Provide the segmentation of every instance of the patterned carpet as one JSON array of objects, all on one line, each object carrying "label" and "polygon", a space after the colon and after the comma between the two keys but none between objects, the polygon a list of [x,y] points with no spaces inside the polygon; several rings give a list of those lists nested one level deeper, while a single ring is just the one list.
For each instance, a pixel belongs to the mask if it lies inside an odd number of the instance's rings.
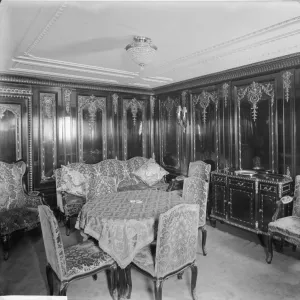
[{"label": "patterned carpet", "polygon": [[[260,245],[256,235],[217,223],[217,228],[208,227],[208,236],[207,245],[208,255],[204,257],[199,247],[197,258],[198,268],[197,293],[199,300],[249,300],[258,299],[263,300],[300,299],[300,258],[299,249],[294,253],[289,246],[284,248],[284,254],[274,252],[273,264],[269,265],[265,262],[265,251]],[[16,236],[8,261],[3,261],[1,248],[0,253],[1,257],[0,264],[0,289],[7,295],[47,295],[47,290],[45,270],[46,260],[43,242],[38,229],[24,235]],[[91,277],[74,282],[69,286],[67,294],[69,300],[78,300],[111,299],[107,287],[105,273],[100,273],[96,282]],[[187,300],[192,299],[190,293],[190,271],[184,273],[183,280],[172,277],[163,284],[163,299],[168,300],[174,299]],[[153,283],[147,278],[133,270],[132,275],[133,285],[132,300],[154,300]],[[65,234],[65,230],[61,228],[65,247],[72,244],[81,239],[79,233],[74,230],[68,238]]]}]

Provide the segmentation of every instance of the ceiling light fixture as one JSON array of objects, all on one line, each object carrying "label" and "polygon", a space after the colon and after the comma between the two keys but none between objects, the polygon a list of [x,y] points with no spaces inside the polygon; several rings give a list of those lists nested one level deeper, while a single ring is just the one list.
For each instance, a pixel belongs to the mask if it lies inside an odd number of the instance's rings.
[{"label": "ceiling light fixture", "polygon": [[153,44],[150,38],[142,36],[135,36],[133,39],[132,43],[127,45],[125,49],[131,56],[133,61],[138,64],[141,68],[141,70],[152,61],[156,52],[158,48]]}]

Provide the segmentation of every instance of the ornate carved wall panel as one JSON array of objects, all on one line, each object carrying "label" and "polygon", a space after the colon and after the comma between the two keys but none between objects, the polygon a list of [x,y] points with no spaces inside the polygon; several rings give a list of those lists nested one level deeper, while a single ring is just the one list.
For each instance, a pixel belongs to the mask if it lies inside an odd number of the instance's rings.
[{"label": "ornate carved wall panel", "polygon": [[39,116],[40,124],[40,156],[41,164],[40,162],[41,181],[44,182],[53,179],[53,172],[57,165],[57,137],[56,124],[57,120],[56,116],[57,102],[55,93],[40,93],[40,112]]},{"label": "ornate carved wall panel", "polygon": [[119,125],[120,115],[119,111],[120,103],[120,98],[118,94],[114,93],[111,98],[112,98],[112,146],[112,157],[117,158],[122,157],[121,153],[120,152],[120,142],[119,144],[120,136],[120,123]]},{"label": "ornate carved wall panel", "polygon": [[79,160],[80,162],[91,163],[96,163],[103,160],[107,159],[107,130],[106,107],[106,97],[97,97],[93,96],[78,96],[78,138]]},{"label": "ornate carved wall panel", "polygon": [[20,87],[8,87],[1,86],[0,89],[0,161],[4,161],[10,163],[20,159],[24,160],[27,164],[28,168],[27,178],[28,190],[32,192],[33,186],[33,176],[32,153],[32,92],[30,88]]},{"label": "ornate carved wall panel", "polygon": [[237,162],[237,168],[245,169],[260,168],[275,170],[275,132],[274,119],[275,105],[274,82],[260,83],[253,81],[250,85],[239,87],[235,87],[236,111],[237,116],[235,125],[237,134],[236,139],[238,142],[238,147],[236,148],[238,161]]},{"label": "ornate carved wall panel", "polygon": [[146,102],[134,98],[130,100],[126,99],[123,100],[123,115],[122,126],[123,132],[122,136],[123,154],[123,160],[129,159],[135,156],[142,156],[147,157],[147,146],[148,128],[148,124],[146,116]]},{"label": "ornate carved wall panel", "polygon": [[173,169],[176,171],[180,171],[181,163],[181,154],[182,150],[181,143],[181,137],[182,131],[180,126],[177,122],[177,111],[180,104],[180,97],[172,97],[168,96],[165,100],[160,99],[159,103],[160,117],[159,129],[160,133],[160,162],[163,167]]},{"label": "ornate carved wall panel", "polygon": [[204,89],[200,94],[196,94],[192,95],[192,120],[193,132],[192,136],[193,154],[193,161],[198,160],[211,160],[215,162],[216,169],[218,168],[219,156],[219,121],[218,117],[219,99],[219,94],[217,90],[209,92]]}]

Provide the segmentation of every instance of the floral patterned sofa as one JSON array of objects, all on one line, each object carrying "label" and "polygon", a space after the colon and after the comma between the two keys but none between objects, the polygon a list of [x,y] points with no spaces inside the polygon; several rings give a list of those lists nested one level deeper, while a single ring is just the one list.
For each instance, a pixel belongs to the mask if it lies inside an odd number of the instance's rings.
[{"label": "floral patterned sofa", "polygon": [[[90,178],[95,177],[95,174],[110,178],[114,178],[117,187],[116,191],[123,191],[145,189],[167,190],[168,185],[165,181],[165,175],[169,173],[156,164],[153,158],[138,157],[138,156],[125,161],[114,159],[108,159],[95,164],[73,163],[66,166],[67,167],[83,174],[88,181]],[[59,210],[64,217],[66,225],[66,229],[67,235],[69,235],[70,225],[70,218],[77,215],[86,201],[86,197],[82,195],[80,196],[75,193],[68,193],[63,190],[62,177],[62,170],[65,166],[61,166],[63,167],[55,170],[57,202],[57,206]],[[142,168],[146,163],[153,163],[160,168],[159,172],[162,177],[159,181],[150,186],[139,179],[139,177],[133,174]],[[89,189],[93,189],[94,185],[101,186],[108,183],[98,181],[94,181],[93,186],[89,185]],[[105,191],[108,192],[115,191],[110,188]]]}]

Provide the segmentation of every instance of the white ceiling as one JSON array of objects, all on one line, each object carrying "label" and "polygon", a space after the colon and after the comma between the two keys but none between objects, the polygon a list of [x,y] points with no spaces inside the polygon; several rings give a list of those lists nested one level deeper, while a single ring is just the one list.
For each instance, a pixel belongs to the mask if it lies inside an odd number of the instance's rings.
[{"label": "white ceiling", "polygon": [[[122,85],[133,87],[152,88],[253,63],[280,56],[300,52],[300,1],[257,2],[253,1],[217,2],[212,1],[176,2],[70,2],[35,1],[27,3],[3,0],[0,5],[0,72],[66,80],[86,81],[96,83]],[[158,48],[157,54],[153,62],[142,71],[130,58],[124,47],[131,42],[134,35],[149,36]]]}]

